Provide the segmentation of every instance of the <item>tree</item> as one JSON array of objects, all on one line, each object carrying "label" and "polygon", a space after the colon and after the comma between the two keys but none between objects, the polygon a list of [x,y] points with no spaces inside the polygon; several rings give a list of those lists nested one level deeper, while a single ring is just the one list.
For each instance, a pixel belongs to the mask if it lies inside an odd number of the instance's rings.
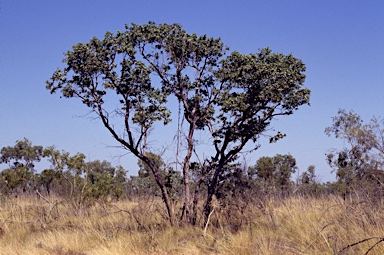
[{"label": "tree", "polygon": [[316,184],[317,182],[317,177],[315,171],[315,167],[314,165],[310,165],[307,170],[308,171],[303,172],[300,177],[300,184],[309,184],[307,185]]},{"label": "tree", "polygon": [[112,195],[118,199],[123,196],[125,187],[127,186],[127,172],[129,171],[125,170],[122,166],[117,166],[114,177],[112,181]]},{"label": "tree", "polygon": [[267,193],[279,191],[282,192],[286,192],[291,185],[291,175],[297,171],[296,161],[294,157],[290,155],[282,155],[278,154],[273,157],[262,157],[256,162],[255,166],[249,168],[248,174],[252,176],[256,176],[261,181],[262,185]]},{"label": "tree", "polygon": [[126,172],[120,165],[117,169],[110,164],[112,163],[105,161],[94,160],[96,161],[87,162],[85,166],[85,180],[87,187],[87,193],[86,195],[95,199],[100,199],[105,200],[111,195],[118,197],[122,195]]},{"label": "tree", "polygon": [[324,192],[324,186],[319,183],[318,180],[317,176],[315,172],[315,167],[314,165],[310,165],[307,169],[307,171],[305,171],[299,176],[298,181],[298,188],[301,193],[307,195],[316,196],[320,195],[323,190]]},{"label": "tree", "polygon": [[43,147],[41,146],[32,146],[32,142],[25,137],[24,140],[16,141],[16,145],[13,147],[8,146],[1,149],[0,154],[0,163],[4,163],[9,164],[11,168],[16,168],[21,166],[25,166],[29,171],[34,172],[35,162],[39,162],[41,159]]},{"label": "tree", "polygon": [[49,196],[51,194],[52,184],[56,181],[61,178],[60,174],[52,169],[44,169],[38,176],[38,181],[39,185],[44,188]]},{"label": "tree", "polygon": [[9,169],[4,170],[2,173],[3,178],[5,178],[7,184],[11,190],[21,187],[23,192],[27,191],[27,187],[35,188],[35,182],[34,184],[33,179],[35,172],[35,163],[40,161],[42,156],[43,146],[33,146],[31,141],[24,137],[24,140],[20,140],[16,141],[16,145],[13,147],[8,146],[1,149],[0,154],[0,164],[9,164]]},{"label": "tree", "polygon": [[365,124],[360,116],[352,111],[348,112],[344,109],[340,109],[337,116],[333,117],[333,124],[325,129],[325,133],[329,136],[333,135],[337,138],[341,139],[346,142],[348,146],[340,150],[334,149],[326,155],[328,163],[336,172],[337,178],[339,183],[339,187],[344,195],[358,188],[367,189],[373,186],[380,187],[384,187],[384,176],[383,172],[384,154],[384,120],[374,117],[371,119],[370,123]]},{"label": "tree", "polygon": [[[146,25],[126,25],[126,31],[115,34],[108,32],[102,40],[95,38],[84,44],[79,43],[66,53],[65,68],[57,69],[46,85],[52,94],[58,90],[67,98],[77,97],[95,113],[116,140],[125,148],[146,164],[151,171],[160,190],[167,209],[170,223],[176,223],[165,183],[161,177],[160,170],[147,154],[150,131],[158,121],[166,126],[171,120],[167,102],[170,97],[176,98],[182,110],[179,117],[183,119],[184,126],[178,125],[177,137],[185,139],[186,149],[182,160],[179,159],[179,143],[177,147],[175,162],[181,163],[183,177],[184,209],[187,222],[191,222],[195,212],[191,213],[190,170],[191,160],[196,148],[196,131],[209,132],[215,154],[204,159],[204,177],[209,183],[205,207],[206,215],[210,214],[212,197],[217,191],[218,182],[248,142],[257,142],[260,135],[266,132],[272,120],[279,116],[292,114],[301,105],[308,104],[310,91],[303,87],[305,67],[301,60],[295,58],[291,55],[274,54],[267,48],[256,54],[244,55],[238,52],[225,56],[227,49],[219,39],[187,33],[180,25],[156,24],[152,22]],[[117,98],[118,106],[108,109],[109,104],[105,104],[107,98]],[[112,115],[121,116],[123,130],[119,130]],[[279,131],[270,141],[276,141],[284,136]]]},{"label": "tree", "polygon": [[58,193],[69,200],[71,200],[75,206],[82,206],[85,199],[84,195],[86,183],[84,181],[82,177],[85,173],[86,169],[85,155],[81,153],[76,153],[75,155],[71,156],[69,152],[57,150],[54,146],[50,146],[44,149],[43,154],[51,164],[50,170],[52,170],[58,178],[56,178],[58,182],[57,193]]}]

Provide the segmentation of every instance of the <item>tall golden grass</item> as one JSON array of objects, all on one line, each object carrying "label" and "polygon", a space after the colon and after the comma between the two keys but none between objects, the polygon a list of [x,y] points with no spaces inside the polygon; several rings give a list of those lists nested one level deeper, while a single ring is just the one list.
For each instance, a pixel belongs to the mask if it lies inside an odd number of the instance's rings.
[{"label": "tall golden grass", "polygon": [[209,224],[204,235],[204,226],[200,225],[195,227],[186,225],[172,228],[168,223],[165,210],[160,200],[138,201],[117,201],[107,205],[99,204],[86,208],[75,208],[70,204],[53,197],[44,200],[34,196],[14,198],[3,198],[0,203],[0,255],[41,255],[46,254],[65,255],[182,254],[268,254],[272,255],[287,254],[384,254],[384,205],[361,201],[355,202],[345,201],[338,197],[309,198],[297,197],[282,199],[272,198],[250,205],[241,212],[233,209],[229,211],[218,204],[211,216]]}]

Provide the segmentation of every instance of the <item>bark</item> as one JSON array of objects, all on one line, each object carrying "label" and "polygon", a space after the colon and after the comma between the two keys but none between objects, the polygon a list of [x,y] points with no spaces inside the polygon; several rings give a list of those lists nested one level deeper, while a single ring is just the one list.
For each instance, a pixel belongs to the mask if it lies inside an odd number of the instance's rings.
[{"label": "bark", "polygon": [[183,163],[183,169],[184,189],[184,207],[186,219],[188,223],[191,223],[190,200],[190,195],[191,197],[190,190],[190,176],[189,172],[190,166],[190,160],[192,155],[193,149],[193,135],[195,126],[192,122],[190,125],[187,141],[188,141],[188,151]]},{"label": "bark", "polygon": [[218,181],[218,177],[221,170],[221,167],[217,167],[215,171],[213,176],[208,186],[208,192],[206,200],[204,207],[204,214],[205,218],[204,221],[204,225],[207,223],[209,216],[212,210],[212,203],[213,197],[216,193],[217,185]]}]

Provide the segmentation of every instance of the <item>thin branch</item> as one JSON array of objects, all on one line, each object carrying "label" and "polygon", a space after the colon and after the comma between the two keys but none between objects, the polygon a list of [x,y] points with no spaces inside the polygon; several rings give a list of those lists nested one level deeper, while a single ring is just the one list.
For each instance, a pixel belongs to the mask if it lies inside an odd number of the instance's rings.
[{"label": "thin branch", "polygon": [[336,253],[336,254],[340,254],[346,250],[352,247],[365,242],[369,241],[373,239],[380,239],[379,242],[378,242],[368,250],[365,254],[369,254],[367,253],[375,246],[379,243],[383,241],[384,241],[384,238],[382,237],[369,237],[371,238],[367,238],[351,244],[343,248]]}]

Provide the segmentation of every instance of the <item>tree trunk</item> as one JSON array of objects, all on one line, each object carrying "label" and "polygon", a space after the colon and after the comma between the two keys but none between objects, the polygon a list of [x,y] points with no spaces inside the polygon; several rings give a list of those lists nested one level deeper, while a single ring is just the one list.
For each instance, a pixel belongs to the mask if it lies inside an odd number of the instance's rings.
[{"label": "tree trunk", "polygon": [[190,195],[191,197],[190,190],[190,176],[189,172],[190,166],[190,160],[192,155],[193,149],[193,136],[195,125],[194,123],[190,123],[188,137],[187,136],[188,148],[187,154],[186,156],[183,163],[183,170],[184,190],[184,207],[186,219],[187,223],[191,223],[190,200]]},{"label": "tree trunk", "polygon": [[216,193],[217,186],[219,174],[222,170],[222,166],[220,165],[216,167],[214,174],[209,184],[208,185],[208,192],[207,197],[204,208],[204,212],[205,216],[204,225],[207,223],[208,219],[209,216],[212,210],[212,203],[213,197]]},{"label": "tree trunk", "polygon": [[158,167],[147,157],[143,155],[140,155],[140,157],[150,168],[157,184],[160,188],[163,200],[166,206],[167,211],[169,218],[169,220],[172,226],[176,223],[175,219],[171,202],[168,196],[168,194],[164,183],[159,173]]}]

